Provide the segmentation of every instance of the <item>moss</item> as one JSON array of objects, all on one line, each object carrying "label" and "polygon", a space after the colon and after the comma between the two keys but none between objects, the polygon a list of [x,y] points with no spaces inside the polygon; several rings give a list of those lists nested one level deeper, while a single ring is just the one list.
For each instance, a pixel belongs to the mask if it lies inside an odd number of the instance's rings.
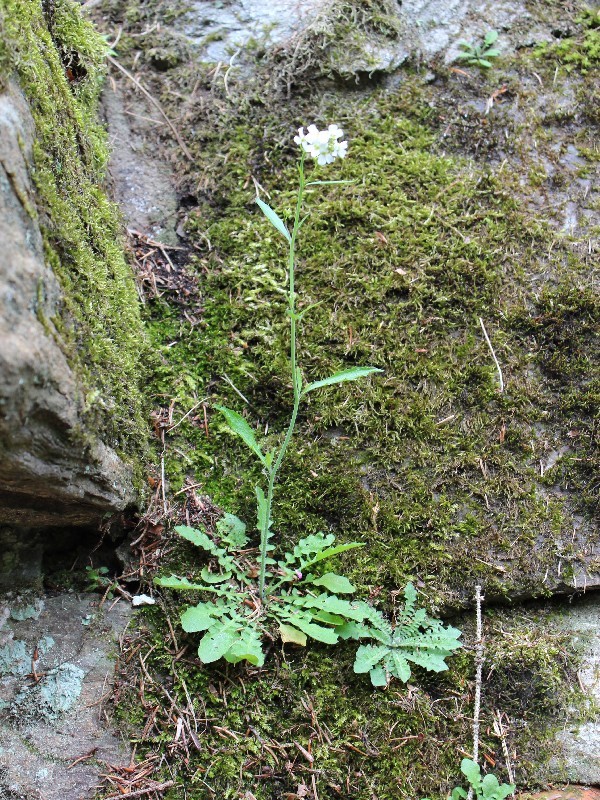
[{"label": "moss", "polygon": [[[371,557],[366,563],[348,555],[345,566],[362,586],[394,589],[410,578],[426,584],[432,602],[456,602],[475,578],[486,577],[489,593],[533,586],[557,561],[556,536],[572,527],[569,500],[559,495],[549,498],[540,491],[538,445],[531,443],[535,425],[562,425],[564,417],[531,374],[532,362],[543,357],[530,321],[538,315],[527,294],[524,264],[531,271],[548,229],[524,218],[502,176],[435,154],[428,109],[413,106],[409,117],[404,89],[380,93],[346,111],[352,155],[335,176],[356,181],[354,186],[314,191],[300,249],[298,288],[301,306],[322,302],[303,322],[299,356],[306,376],[312,380],[357,363],[383,367],[385,377],[312,395],[302,410],[301,427],[282,477],[286,488],[276,506],[276,520],[285,540],[328,526],[344,537],[368,541]],[[276,145],[266,160],[262,143],[255,145],[251,128],[229,125],[227,142],[214,134],[202,143],[208,202],[189,224],[190,237],[199,229],[213,248],[196,262],[205,282],[205,311],[201,327],[182,330],[177,314],[163,305],[154,307],[150,327],[156,343],[169,342],[156,392],[177,395],[184,411],[204,396],[239,409],[245,406],[231,384],[250,402],[244,411],[259,430],[267,426],[272,445],[285,424],[292,397],[288,370],[282,242],[253,208],[251,191],[243,188],[251,171],[270,193],[284,217],[291,206],[294,177],[293,153]],[[177,447],[187,460],[173,454],[168,466],[176,489],[190,470],[209,495],[250,521],[254,515],[252,484],[261,477],[242,447],[229,437],[219,417],[209,413],[209,439],[199,423],[181,426]],[[495,368],[477,322],[483,316],[506,371],[508,390],[499,396]],[[531,545],[539,533],[544,540],[532,563]],[[550,257],[559,270],[565,254],[560,248]],[[220,158],[232,167],[216,178]],[[292,130],[282,126],[278,137],[291,139]],[[480,560],[468,557],[476,541]],[[270,165],[284,163],[276,173]]]},{"label": "moss", "polygon": [[536,48],[536,54],[545,58],[549,58],[561,64],[569,71],[576,69],[584,74],[596,68],[600,62],[600,9],[587,8],[575,21],[579,24],[580,30],[577,36],[569,36],[555,43],[543,43]]},{"label": "moss", "polygon": [[[543,593],[578,564],[579,544],[572,536],[576,510],[595,537],[591,506],[583,508],[560,471],[579,462],[587,442],[567,435],[573,425],[594,429],[592,404],[586,402],[585,370],[593,364],[591,299],[576,294],[589,275],[588,265],[551,226],[526,210],[523,187],[530,171],[545,186],[547,182],[526,156],[528,140],[544,143],[543,120],[532,131],[496,109],[482,123],[481,100],[498,87],[498,77],[477,76],[468,89],[441,72],[429,87],[418,73],[402,73],[394,88],[338,98],[328,83],[306,85],[286,103],[230,75],[229,97],[212,82],[207,70],[202,89],[212,88],[214,105],[189,119],[186,134],[197,159],[187,178],[197,189],[198,207],[188,213],[187,231],[204,291],[202,321],[193,326],[163,299],[145,308],[152,340],[162,359],[153,384],[157,404],[172,397],[182,414],[204,400],[208,416],[191,414],[168,438],[166,467],[174,491],[188,478],[223,507],[254,523],[254,487],[261,471],[211,407],[218,402],[239,409],[271,446],[279,441],[292,402],[287,360],[284,244],[253,205],[254,177],[288,221],[296,178],[292,137],[300,124],[337,121],[349,132],[350,157],[329,177],[355,179],[354,185],[314,191],[299,253],[298,289],[301,308],[320,301],[303,322],[301,361],[306,377],[315,380],[345,366],[370,363],[386,370],[382,377],[313,394],[302,410],[298,434],[284,468],[275,514],[279,543],[322,529],[369,545],[340,557],[339,565],[366,595],[393,612],[395,594],[410,577],[418,583],[425,603],[437,609],[466,603],[476,580],[484,583],[488,600]],[[352,672],[353,648],[311,646],[305,653],[273,647],[264,670],[199,665],[195,659],[196,640],[175,629],[176,643],[157,616],[155,629],[146,633],[155,685],[146,698],[148,710],[165,705],[159,684],[186,705],[188,691],[199,720],[202,746],[175,775],[193,798],[251,793],[258,799],[292,796],[315,780],[319,797],[443,797],[459,778],[458,765],[471,737],[472,655],[468,649],[451,659],[449,673],[432,677],[417,672],[409,684],[378,693]],[[546,630],[544,611],[519,616],[505,609],[489,625],[488,646],[493,669],[485,699],[484,749],[505,779],[501,745],[491,733],[493,708],[510,709],[515,719],[512,743],[524,760],[517,781],[533,780],[533,766],[549,757],[548,743],[575,668],[562,640]],[[153,88],[168,108],[175,91],[185,97],[199,85],[197,65],[171,70],[168,86],[157,77]],[[559,371],[570,350],[577,353],[569,383],[573,417],[563,403]],[[169,566],[192,577],[198,568],[190,548],[176,547]],[[498,392],[498,375],[481,331],[481,316],[503,369],[506,391]],[[541,466],[566,437],[574,451],[540,476]],[[172,722],[153,728],[147,748],[173,741]],[[521,90],[521,75],[507,77],[507,101]],[[467,644],[472,643],[471,622],[459,619]],[[563,310],[555,319],[549,305],[560,297]],[[175,599],[167,598],[169,618],[177,620]],[[293,742],[312,750],[312,764]],[[138,694],[131,694],[132,712],[139,714]],[[548,687],[558,695],[552,708]]]},{"label": "moss", "polygon": [[[453,658],[450,672],[432,678],[417,669],[407,688],[393,683],[388,691],[374,690],[366,677],[352,674],[353,648],[344,644],[335,649],[313,646],[305,651],[287,647],[284,651],[274,648],[267,667],[259,672],[237,667],[199,666],[193,655],[195,641],[177,632],[178,646],[188,648],[176,661],[168,651],[172,639],[161,612],[149,611],[145,616],[153,625],[143,626],[129,646],[132,652],[142,653],[146,666],[142,694],[127,672],[122,673],[120,718],[144,726],[142,707],[156,720],[139,746],[153,748],[174,747],[167,708],[155,715],[164,703],[162,685],[193,726],[190,703],[194,709],[201,748],[174,762],[167,776],[178,781],[171,797],[176,798],[184,785],[191,800],[205,798],[207,791],[226,800],[249,791],[259,800],[291,795],[304,785],[328,800],[344,795],[366,800],[376,794],[379,799],[426,797],[443,798],[460,780],[459,761],[469,751],[474,660],[466,649]],[[501,709],[509,718],[508,750],[518,752],[517,778],[521,787],[554,752],[548,749],[548,737],[564,720],[560,709],[580,701],[568,687],[578,667],[577,656],[569,656],[568,636],[551,624],[554,609],[550,606],[497,614],[487,612],[485,627],[487,678],[484,685],[481,749],[495,764],[495,774],[507,778],[501,741],[493,734],[494,709]],[[474,631],[470,619],[458,620],[470,647]]]},{"label": "moss", "polygon": [[139,387],[144,370],[141,357],[146,348],[135,286],[125,257],[120,217],[102,189],[108,153],[106,135],[97,122],[97,101],[104,72],[105,42],[82,17],[78,5],[68,0],[57,0],[45,18],[40,4],[6,0],[0,12],[0,25],[6,71],[14,73],[29,103],[36,127],[32,176],[36,191],[37,210],[44,238],[46,258],[60,282],[65,298],[58,317],[44,322],[53,325],[57,338],[85,389],[79,405],[85,416],[87,430],[101,433],[104,441],[128,457],[138,459],[147,447],[144,403]]}]

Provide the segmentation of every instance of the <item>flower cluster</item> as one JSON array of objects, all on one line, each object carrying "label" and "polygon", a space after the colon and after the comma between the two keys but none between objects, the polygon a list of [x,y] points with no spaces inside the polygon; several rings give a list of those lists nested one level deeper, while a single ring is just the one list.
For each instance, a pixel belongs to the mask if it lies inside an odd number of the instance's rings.
[{"label": "flower cluster", "polygon": [[339,141],[343,136],[343,130],[335,124],[329,125],[328,129],[321,131],[320,132],[314,124],[308,126],[306,134],[303,127],[299,128],[298,135],[294,137],[294,142],[300,146],[308,154],[317,161],[318,165],[323,165],[330,164],[338,158],[344,158],[346,154],[348,145],[347,141]]}]

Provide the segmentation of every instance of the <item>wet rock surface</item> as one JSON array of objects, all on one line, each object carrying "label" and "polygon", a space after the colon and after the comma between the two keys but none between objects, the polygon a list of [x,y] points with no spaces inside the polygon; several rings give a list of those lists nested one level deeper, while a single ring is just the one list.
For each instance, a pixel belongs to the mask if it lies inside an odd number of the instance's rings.
[{"label": "wet rock surface", "polygon": [[78,800],[91,797],[98,782],[98,774],[109,765],[124,765],[130,761],[130,749],[116,731],[108,728],[103,704],[110,692],[118,639],[130,618],[130,608],[121,601],[112,607],[107,603],[99,610],[97,597],[67,594],[53,597],[42,596],[34,598],[3,597],[0,601],[0,780],[0,796],[18,797],[25,800]]},{"label": "wet rock surface", "polygon": [[152,119],[158,116],[156,109],[131,92],[131,85],[126,86],[127,81],[107,83],[102,97],[102,111],[107,123],[111,147],[111,158],[109,164],[109,174],[112,180],[113,195],[120,207],[128,228],[138,231],[149,237],[171,245],[178,244],[179,240],[175,231],[179,204],[175,191],[175,178],[167,162],[156,153],[152,140],[153,125],[164,126],[164,120],[158,119],[153,124]]}]

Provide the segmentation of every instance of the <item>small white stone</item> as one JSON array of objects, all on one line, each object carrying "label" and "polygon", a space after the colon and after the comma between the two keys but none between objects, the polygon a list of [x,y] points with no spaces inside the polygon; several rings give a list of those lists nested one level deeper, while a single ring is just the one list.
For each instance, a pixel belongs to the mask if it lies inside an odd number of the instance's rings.
[{"label": "small white stone", "polygon": [[132,605],[135,607],[145,605],[155,605],[155,599],[145,594],[140,594],[142,595],[137,595],[132,597]]}]

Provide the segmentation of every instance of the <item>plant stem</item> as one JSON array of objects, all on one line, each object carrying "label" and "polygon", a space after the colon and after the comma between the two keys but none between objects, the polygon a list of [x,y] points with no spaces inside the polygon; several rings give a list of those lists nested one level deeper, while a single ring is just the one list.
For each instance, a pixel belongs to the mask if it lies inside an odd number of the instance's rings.
[{"label": "plant stem", "polygon": [[259,591],[262,602],[266,600],[265,584],[267,551],[271,518],[271,514],[276,478],[292,437],[296,422],[301,398],[301,379],[297,365],[297,346],[295,276],[295,249],[297,236],[300,225],[300,217],[305,187],[304,162],[304,152],[299,162],[299,183],[293,227],[290,240],[288,261],[289,283],[288,297],[289,301],[288,312],[290,319],[290,360],[294,397],[293,410],[283,443],[273,464],[269,471],[269,480],[266,498],[267,504],[267,511],[261,531],[260,548]]}]

